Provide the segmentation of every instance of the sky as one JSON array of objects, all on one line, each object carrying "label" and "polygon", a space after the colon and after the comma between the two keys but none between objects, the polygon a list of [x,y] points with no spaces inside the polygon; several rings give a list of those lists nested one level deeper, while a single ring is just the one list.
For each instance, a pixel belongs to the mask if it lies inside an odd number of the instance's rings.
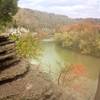
[{"label": "sky", "polygon": [[29,8],[34,10],[38,10],[47,12],[52,13],[64,15],[66,15],[73,18],[85,18],[87,17],[100,18],[100,0],[19,0],[19,7],[24,8]]}]

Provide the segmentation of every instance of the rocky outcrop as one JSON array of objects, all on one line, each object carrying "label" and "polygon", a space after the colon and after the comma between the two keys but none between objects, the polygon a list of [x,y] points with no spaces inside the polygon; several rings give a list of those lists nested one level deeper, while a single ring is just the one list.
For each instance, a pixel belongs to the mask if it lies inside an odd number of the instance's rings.
[{"label": "rocky outcrop", "polygon": [[[16,48],[15,50],[16,46],[15,48],[16,45],[14,41],[8,39],[10,38],[7,36],[0,36],[0,87],[1,89],[3,84],[4,85],[11,82],[15,81],[16,79],[20,79],[22,77],[28,72],[29,68],[29,64],[24,61],[25,60],[20,60],[16,55]],[[1,94],[2,90],[0,93],[0,98],[1,96]]]},{"label": "rocky outcrop", "polygon": [[[11,66],[11,67],[8,68],[0,72],[0,84],[4,83],[5,82],[16,78],[22,75],[27,72],[28,68],[29,67],[25,65],[27,64],[23,61],[19,62],[16,66],[16,64]],[[26,66],[26,67],[25,68],[25,66]]]},{"label": "rocky outcrop", "polygon": [[4,36],[0,36],[0,71],[7,68],[8,66],[9,68],[11,64],[12,65],[19,61],[18,57],[17,59],[16,57],[15,44],[15,42],[10,40],[9,39],[9,38]]},{"label": "rocky outcrop", "polygon": [[47,74],[40,72],[35,65],[30,65],[24,60],[20,60],[16,55],[15,42],[10,40],[9,39],[7,36],[0,36],[0,100],[80,100],[82,99],[78,99],[71,95],[73,94],[69,93],[66,94],[64,90],[60,89],[58,86],[54,85],[48,77]]}]

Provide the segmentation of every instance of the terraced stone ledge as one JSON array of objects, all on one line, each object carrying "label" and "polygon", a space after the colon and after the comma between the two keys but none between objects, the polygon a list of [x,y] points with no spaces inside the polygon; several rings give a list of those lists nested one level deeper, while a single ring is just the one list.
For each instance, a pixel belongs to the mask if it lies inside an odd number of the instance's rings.
[{"label": "terraced stone ledge", "polygon": [[29,68],[29,64],[24,61],[20,61],[19,63],[11,66],[11,67],[4,70],[0,72],[0,85],[13,80],[19,78],[17,77],[23,76],[27,71],[28,73]]}]

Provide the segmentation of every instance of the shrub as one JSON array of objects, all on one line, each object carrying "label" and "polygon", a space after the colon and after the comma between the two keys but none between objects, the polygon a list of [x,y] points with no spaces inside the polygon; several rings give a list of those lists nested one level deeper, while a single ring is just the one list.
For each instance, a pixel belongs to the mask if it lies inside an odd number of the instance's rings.
[{"label": "shrub", "polygon": [[41,47],[40,49],[40,43],[38,38],[32,37],[31,33],[28,34],[24,36],[10,35],[10,39],[14,40],[15,42],[16,40],[16,47],[17,53],[20,57],[29,58],[36,58],[40,55],[40,51]]}]

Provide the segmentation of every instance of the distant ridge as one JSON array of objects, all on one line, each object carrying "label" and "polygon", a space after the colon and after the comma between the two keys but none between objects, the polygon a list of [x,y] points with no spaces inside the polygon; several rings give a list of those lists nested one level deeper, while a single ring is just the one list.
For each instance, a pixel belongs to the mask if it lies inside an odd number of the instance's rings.
[{"label": "distant ridge", "polygon": [[52,33],[56,32],[57,28],[60,26],[61,26],[72,23],[76,23],[80,21],[89,20],[96,21],[94,22],[100,23],[100,19],[98,18],[99,19],[95,18],[90,18],[82,19],[83,18],[78,19],[80,18],[76,19],[70,18],[67,16],[61,15],[50,13],[43,12],[29,9],[23,8],[19,8],[19,9],[18,13],[14,16],[15,21],[16,19],[16,23],[18,26],[22,26],[28,28],[33,31],[39,32]]},{"label": "distant ridge", "polygon": [[26,27],[34,31],[38,31],[51,32],[51,33],[55,31],[56,27],[60,26],[58,25],[63,25],[71,23],[75,21],[76,20],[66,17],[68,16],[61,15],[57,15],[55,14],[42,12],[28,9],[23,8],[25,9],[23,9],[21,8],[16,15],[15,17],[14,15],[14,19],[16,20],[17,25]]}]

